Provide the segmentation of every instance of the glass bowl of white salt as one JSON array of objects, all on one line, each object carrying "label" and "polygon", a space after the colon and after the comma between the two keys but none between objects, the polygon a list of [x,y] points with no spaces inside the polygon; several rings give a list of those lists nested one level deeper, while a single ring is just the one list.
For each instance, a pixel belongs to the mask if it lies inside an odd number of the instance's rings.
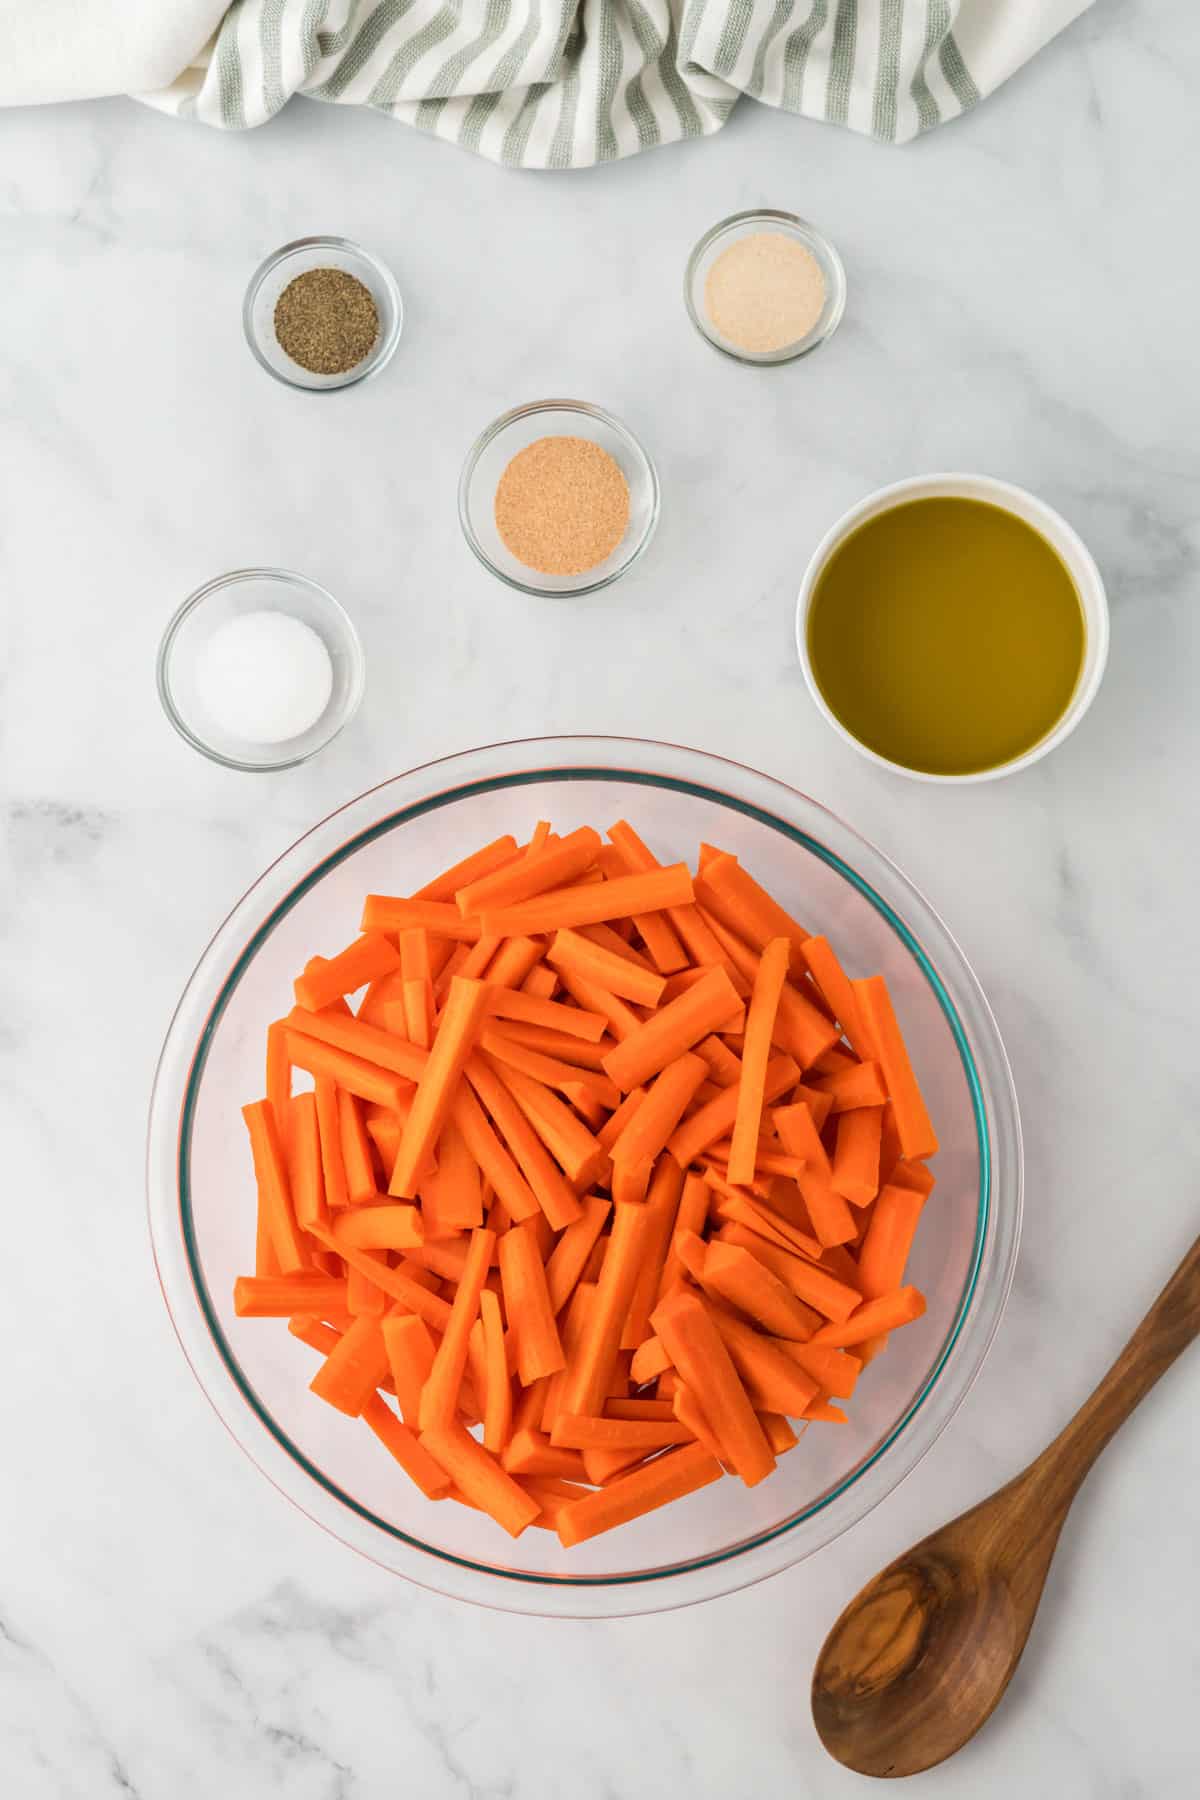
[{"label": "glass bowl of white salt", "polygon": [[816,226],[792,213],[771,209],[759,209],[734,215],[713,226],[694,248],[685,273],[684,292],[688,313],[697,330],[716,350],[747,364],[779,364],[803,357],[829,340],[842,319],[846,298],[846,273],[835,245]]},{"label": "glass bowl of white salt", "polygon": [[283,769],[305,762],[331,741],[358,709],[364,688],[365,662],[353,622],[330,593],[308,578],[284,569],[243,569],[214,578],[190,596],[171,619],[160,645],[157,667],[158,692],[169,721],[190,745],[223,766],[254,773]]}]

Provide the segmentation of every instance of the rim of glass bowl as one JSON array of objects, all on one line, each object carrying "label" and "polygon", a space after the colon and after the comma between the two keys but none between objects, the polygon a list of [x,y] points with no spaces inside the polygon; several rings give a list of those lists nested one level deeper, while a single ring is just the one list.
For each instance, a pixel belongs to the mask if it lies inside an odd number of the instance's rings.
[{"label": "rim of glass bowl", "polygon": [[[938,915],[889,859],[827,809],[789,786],[742,765],[677,745],[612,737],[579,736],[524,740],[483,747],[419,766],[360,795],[317,824],[268,867],[217,929],[178,1002],[156,1070],[147,1143],[147,1197],[153,1252],[165,1303],[186,1358],[217,1415],[252,1461],[307,1516],[381,1566],[438,1592],[502,1610],[566,1617],[620,1616],[685,1606],[762,1580],[823,1547],[867,1514],[913,1470],[956,1412],[982,1366],[1009,1295],[1019,1239],[1022,1205],[1022,1135],[1012,1075],[994,1017],[970,966]],[[366,842],[461,797],[537,782],[582,779],[632,782],[712,800],[778,831],[838,872],[871,903],[913,956],[936,996],[964,1064],[979,1146],[980,1186],[972,1260],[952,1326],[919,1392],[876,1447],[851,1473],[792,1517],[709,1555],[653,1569],[599,1576],[506,1570],[427,1545],[372,1513],[318,1470],[289,1439],[260,1402],[217,1321],[195,1250],[188,1179],[191,1122],[212,1035],[239,979],[276,924],[323,875]],[[379,796],[390,789],[397,803],[379,818]],[[810,1519],[822,1522],[809,1541],[801,1529]],[[903,912],[920,915],[920,940]]]},{"label": "rim of glass bowl", "polygon": [[[459,521],[467,544],[481,566],[509,587],[540,599],[574,599],[598,592],[621,578],[641,559],[656,533],[661,507],[661,487],[653,458],[631,428],[615,415],[594,403],[566,398],[550,398],[524,403],[505,411],[483,429],[467,453],[460,476],[458,494]],[[641,537],[623,562],[598,579],[588,580],[585,570],[575,585],[551,591],[502,568],[489,555],[476,533],[471,510],[471,482],[479,462],[489,445],[513,423],[541,413],[573,413],[600,421],[624,441],[645,470],[651,497],[650,514]]]}]

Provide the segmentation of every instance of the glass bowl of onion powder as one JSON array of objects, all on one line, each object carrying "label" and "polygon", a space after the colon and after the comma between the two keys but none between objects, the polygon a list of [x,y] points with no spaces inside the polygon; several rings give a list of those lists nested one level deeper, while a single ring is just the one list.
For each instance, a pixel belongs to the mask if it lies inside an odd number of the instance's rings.
[{"label": "glass bowl of onion powder", "polygon": [[847,277],[834,244],[815,226],[796,215],[768,208],[738,213],[719,222],[702,237],[689,258],[684,285],[686,307],[694,325],[710,346],[746,364],[779,364],[805,356],[829,340],[844,314]]},{"label": "glass bowl of onion powder", "polygon": [[169,623],[158,652],[157,681],[160,699],[170,723],[191,746],[222,766],[249,772],[270,772],[304,763],[331,741],[356,712],[364,690],[365,662],[357,633],[347,614],[328,592],[304,576],[284,570],[263,568],[234,571],[208,582],[185,601]]}]

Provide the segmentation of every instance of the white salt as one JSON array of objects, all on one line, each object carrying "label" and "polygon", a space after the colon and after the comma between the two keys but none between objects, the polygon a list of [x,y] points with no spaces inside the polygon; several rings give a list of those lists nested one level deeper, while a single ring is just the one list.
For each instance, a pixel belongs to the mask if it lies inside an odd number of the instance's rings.
[{"label": "white salt", "polygon": [[334,684],[330,655],[321,637],[306,623],[278,611],[258,611],[233,617],[217,628],[198,654],[195,675],[198,698],[214,724],[229,735],[256,744],[280,743],[303,735],[322,716],[329,702]]}]

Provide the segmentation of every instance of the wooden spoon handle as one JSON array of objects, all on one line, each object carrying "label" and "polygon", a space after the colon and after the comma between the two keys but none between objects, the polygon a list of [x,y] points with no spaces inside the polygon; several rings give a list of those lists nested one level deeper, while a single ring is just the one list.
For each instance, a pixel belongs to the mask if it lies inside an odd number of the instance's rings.
[{"label": "wooden spoon handle", "polygon": [[1200,1332],[1200,1237],[1194,1243],[1106,1375],[1066,1427],[1029,1470],[1026,1477],[1039,1489],[1040,1499],[1065,1511],[1099,1454],[1158,1379]]}]

